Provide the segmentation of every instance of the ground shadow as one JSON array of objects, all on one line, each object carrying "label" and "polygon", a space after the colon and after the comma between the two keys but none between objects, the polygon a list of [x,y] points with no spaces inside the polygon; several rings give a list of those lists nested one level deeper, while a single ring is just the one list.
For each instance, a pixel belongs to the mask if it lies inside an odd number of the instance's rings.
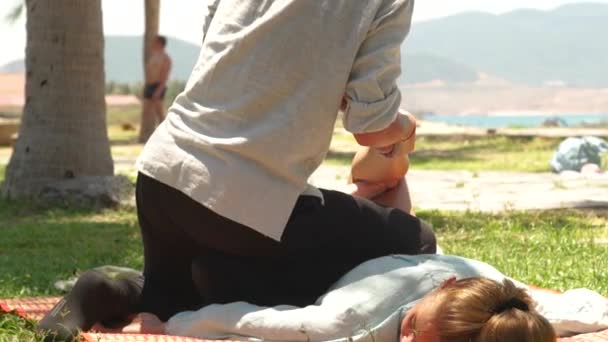
[{"label": "ground shadow", "polygon": [[140,144],[137,139],[113,139],[110,141],[110,145],[113,146],[133,146],[138,145]]},{"label": "ground shadow", "polygon": [[431,163],[439,160],[443,161],[458,162],[472,162],[481,160],[481,158],[472,156],[473,153],[469,151],[468,152],[466,147],[462,149],[458,149],[444,150],[432,150],[434,149],[420,150],[416,151],[409,156],[413,164],[420,163]]},{"label": "ground shadow", "polygon": [[120,212],[104,211],[101,215],[94,211],[75,211],[58,208],[31,212],[30,216],[18,220],[10,219],[25,214],[27,210],[19,210],[4,207],[0,212],[2,223],[0,249],[0,297],[55,295],[60,292],[53,287],[55,281],[68,278],[82,271],[104,265],[113,265],[131,267],[138,269],[142,267],[142,250],[138,225],[134,213],[124,211]]},{"label": "ground shadow", "polygon": [[608,201],[585,200],[584,200],[580,201],[575,201],[569,202],[577,209],[589,209],[593,210],[594,209],[600,211],[602,209],[606,209],[604,215],[608,216]]}]

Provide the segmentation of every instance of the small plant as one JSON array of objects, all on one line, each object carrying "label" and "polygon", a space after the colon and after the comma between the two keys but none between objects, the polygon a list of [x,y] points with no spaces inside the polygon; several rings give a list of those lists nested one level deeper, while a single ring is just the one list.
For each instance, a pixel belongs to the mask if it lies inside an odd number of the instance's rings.
[{"label": "small plant", "polygon": [[36,332],[36,321],[25,319],[11,313],[0,313],[0,342],[15,342],[19,341],[32,342],[40,342],[44,341],[44,336]]},{"label": "small plant", "polygon": [[565,190],[569,188],[562,182],[563,181],[557,180],[553,182],[554,188],[557,189]]},{"label": "small plant", "polygon": [[513,203],[514,202],[508,201],[504,204],[503,208],[505,212],[511,212],[515,211],[515,204]]}]

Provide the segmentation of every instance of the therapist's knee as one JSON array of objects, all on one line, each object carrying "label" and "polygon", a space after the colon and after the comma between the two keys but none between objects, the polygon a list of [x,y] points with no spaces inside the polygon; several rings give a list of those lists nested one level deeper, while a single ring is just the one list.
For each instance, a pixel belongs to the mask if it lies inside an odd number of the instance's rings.
[{"label": "therapist's knee", "polygon": [[431,225],[421,220],[420,221],[420,254],[436,254],[437,250],[437,241],[436,236]]}]

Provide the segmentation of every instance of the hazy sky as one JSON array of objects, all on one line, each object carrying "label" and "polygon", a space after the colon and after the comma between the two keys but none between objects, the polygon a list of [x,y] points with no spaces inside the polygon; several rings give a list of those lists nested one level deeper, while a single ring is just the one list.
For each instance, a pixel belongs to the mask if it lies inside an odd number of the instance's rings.
[{"label": "hazy sky", "polygon": [[[563,4],[589,2],[577,0],[437,0],[417,0],[414,21],[421,21],[454,14],[465,11],[481,11],[495,13],[503,13],[519,8],[551,9]],[[161,2],[161,33],[170,36],[196,43],[201,39],[201,20],[205,0],[175,0],[170,2],[165,0]],[[105,33],[111,35],[139,35],[143,33],[143,0],[103,0],[104,22]],[[25,22],[23,18],[11,25],[4,20],[5,15],[21,0],[1,0],[0,5],[0,36],[2,40],[2,47],[0,51],[0,65],[16,59],[23,58],[25,45]],[[608,0],[592,0],[592,2],[599,2],[608,3]]]}]

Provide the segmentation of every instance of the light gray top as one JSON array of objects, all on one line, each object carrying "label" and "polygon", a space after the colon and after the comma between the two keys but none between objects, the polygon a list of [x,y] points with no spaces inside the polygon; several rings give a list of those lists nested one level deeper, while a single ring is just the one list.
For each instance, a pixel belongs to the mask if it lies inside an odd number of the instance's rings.
[{"label": "light gray top", "polygon": [[[500,281],[504,279],[503,275],[490,265],[477,261],[453,256],[435,255],[420,255],[414,256],[394,255],[368,261],[356,267],[340,279],[313,305],[301,308],[284,305],[273,307],[262,307],[243,302],[239,302],[222,305],[214,304],[204,307],[197,311],[189,311],[176,314],[167,323],[166,329],[168,334],[216,340],[221,339],[296,342],[312,341],[355,342],[371,342],[375,341],[390,342],[399,341],[400,328],[402,317],[415,303],[452,276],[462,279],[481,276]],[[244,282],[256,280],[243,279]]]},{"label": "light gray top", "polygon": [[355,134],[382,130],[395,120],[402,99],[395,80],[400,76],[400,48],[410,28],[414,0],[318,0],[312,1],[290,0],[211,0],[204,24],[204,38],[199,59],[184,92],[174,101],[165,120],[153,134],[137,162],[139,171],[179,190],[217,213],[279,241],[298,196],[304,193],[322,194],[308,184],[308,178],[323,160],[328,150],[338,112],[344,93],[350,101],[344,115],[344,127]]},{"label": "light gray top", "polygon": [[[462,279],[474,277],[484,277],[500,282],[507,278],[495,268],[483,262],[455,256],[437,255],[394,255],[368,261],[356,267],[341,278],[313,305],[301,308],[285,305],[270,307],[262,307],[243,302],[209,305],[198,310],[178,313],[167,322],[166,329],[167,334],[215,340],[220,339],[260,341],[301,342],[312,341],[355,342],[399,342],[401,322],[406,313],[422,298],[452,276]],[[535,305],[535,309],[551,323],[560,337],[603,330],[608,328],[608,299],[595,292],[585,289],[576,289],[561,293],[533,288],[510,278],[517,286],[527,291]],[[256,280],[243,278],[244,283]],[[304,282],[307,275],[303,275]]]}]

